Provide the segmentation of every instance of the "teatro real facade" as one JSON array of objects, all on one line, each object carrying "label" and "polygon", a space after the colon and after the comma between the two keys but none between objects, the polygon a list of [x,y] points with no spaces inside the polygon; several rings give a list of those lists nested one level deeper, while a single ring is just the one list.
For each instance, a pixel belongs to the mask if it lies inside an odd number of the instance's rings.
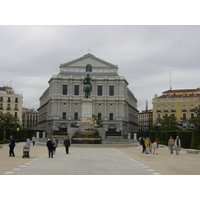
[{"label": "teatro real facade", "polygon": [[82,117],[82,102],[85,94],[83,90],[83,81],[88,74],[93,79],[91,96],[92,110],[93,114],[97,116],[98,119],[102,120],[105,131],[114,129],[121,132],[122,137],[132,131],[138,131],[138,119],[137,100],[133,94],[129,89],[127,80],[123,77],[118,75],[118,66],[98,58],[89,53],[84,56],[63,64],[60,64],[60,73],[51,77],[49,81],[49,87],[44,92],[40,98],[40,106],[38,109],[38,125],[37,129],[47,131],[49,136],[54,130],[59,130],[59,129],[67,131],[70,127],[72,123],[76,123]]}]

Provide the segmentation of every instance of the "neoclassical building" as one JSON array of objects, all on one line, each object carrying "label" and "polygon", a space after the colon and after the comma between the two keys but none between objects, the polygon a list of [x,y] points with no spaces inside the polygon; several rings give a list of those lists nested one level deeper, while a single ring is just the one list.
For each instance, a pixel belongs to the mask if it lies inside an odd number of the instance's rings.
[{"label": "neoclassical building", "polygon": [[82,117],[82,102],[84,97],[83,86],[83,81],[88,74],[94,81],[92,84],[92,92],[90,97],[92,101],[92,113],[97,116],[99,120],[101,120],[106,131],[112,129],[112,130],[121,131],[121,135],[127,134],[129,131],[138,131],[138,119],[137,100],[134,95],[129,89],[127,80],[123,77],[118,75],[118,66],[96,57],[90,53],[81,57],[63,64],[60,64],[60,73],[51,77],[49,81],[49,87],[44,92],[40,98],[40,106],[38,109],[38,119],[37,126],[38,130],[43,130],[50,134],[55,130],[66,130],[70,127],[72,123],[76,123]]}]

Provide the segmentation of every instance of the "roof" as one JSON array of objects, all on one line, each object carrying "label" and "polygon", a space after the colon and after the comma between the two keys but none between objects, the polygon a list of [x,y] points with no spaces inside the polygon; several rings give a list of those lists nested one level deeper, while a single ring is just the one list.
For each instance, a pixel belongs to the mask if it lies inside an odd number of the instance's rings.
[{"label": "roof", "polygon": [[182,95],[178,94],[170,95],[171,94],[168,95],[164,94],[166,95],[162,95],[156,98],[189,98],[200,97],[200,94],[180,94]]},{"label": "roof", "polygon": [[170,90],[165,91],[162,93],[175,93],[178,92],[176,93],[184,92],[182,93],[191,92],[200,92],[200,88],[196,88],[198,89],[184,89]]},{"label": "roof", "polygon": [[112,64],[106,61],[94,56],[95,55],[93,55],[89,53],[81,57],[71,61],[61,64],[60,63],[60,68],[71,65],[80,61],[84,60],[88,58],[90,58],[106,65],[110,66],[110,67],[118,69],[117,65]]}]

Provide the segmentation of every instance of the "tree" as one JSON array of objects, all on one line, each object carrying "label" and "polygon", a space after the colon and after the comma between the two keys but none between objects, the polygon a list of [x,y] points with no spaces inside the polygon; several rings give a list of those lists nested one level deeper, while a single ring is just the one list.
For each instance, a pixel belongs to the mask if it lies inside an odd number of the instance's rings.
[{"label": "tree", "polygon": [[0,115],[0,127],[4,129],[4,130],[9,129],[14,129],[20,126],[18,122],[18,118],[15,118],[12,114],[8,113],[3,113],[5,114]]},{"label": "tree", "polygon": [[196,106],[195,110],[196,116],[193,117],[189,119],[189,123],[194,125],[197,129],[200,129],[200,111]]},{"label": "tree", "polygon": [[162,129],[165,130],[174,130],[178,129],[178,125],[179,125],[177,121],[177,118],[173,115],[167,116],[169,115],[166,115],[161,118],[158,118],[157,120],[159,124],[160,124]]}]

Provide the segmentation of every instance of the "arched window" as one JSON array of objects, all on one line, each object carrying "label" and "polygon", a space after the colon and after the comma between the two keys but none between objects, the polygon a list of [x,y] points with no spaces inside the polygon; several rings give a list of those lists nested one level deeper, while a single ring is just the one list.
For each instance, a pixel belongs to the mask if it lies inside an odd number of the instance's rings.
[{"label": "arched window", "polygon": [[86,67],[86,72],[92,72],[92,68],[91,64],[87,64]]}]

